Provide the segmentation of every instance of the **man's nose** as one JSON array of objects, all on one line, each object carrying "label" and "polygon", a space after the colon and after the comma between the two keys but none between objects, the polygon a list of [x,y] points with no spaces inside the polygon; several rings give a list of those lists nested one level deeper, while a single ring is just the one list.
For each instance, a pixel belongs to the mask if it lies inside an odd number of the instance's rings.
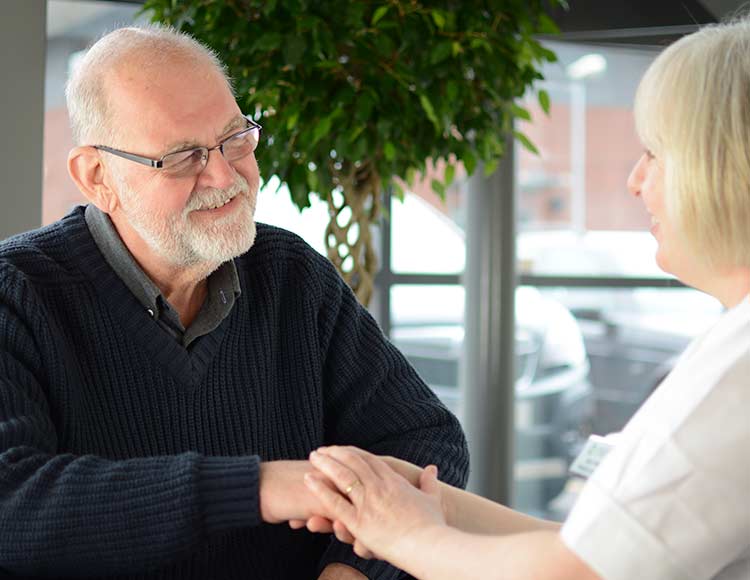
[{"label": "man's nose", "polygon": [[211,187],[219,189],[225,189],[232,186],[235,181],[235,171],[218,147],[209,151],[206,165],[200,175],[199,182],[202,187]]}]

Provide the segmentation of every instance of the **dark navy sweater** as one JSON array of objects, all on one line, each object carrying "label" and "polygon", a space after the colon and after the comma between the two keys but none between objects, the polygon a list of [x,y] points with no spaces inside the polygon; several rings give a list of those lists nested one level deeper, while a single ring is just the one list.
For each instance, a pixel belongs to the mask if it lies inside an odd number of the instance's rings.
[{"label": "dark navy sweater", "polygon": [[213,331],[186,349],[160,328],[104,260],[86,226],[81,207],[58,222],[0,243],[0,576],[157,578],[164,579],[314,579],[322,566],[337,561],[355,566],[372,578],[396,578],[400,573],[383,563],[360,561],[347,546],[328,537],[262,523],[259,516],[259,461],[306,458],[310,451],[323,444],[346,443],[422,464],[437,463],[444,481],[463,486],[469,462],[461,427],[382,333],[329,263],[294,234],[260,224],[254,248],[236,260],[242,293],[229,316]]}]

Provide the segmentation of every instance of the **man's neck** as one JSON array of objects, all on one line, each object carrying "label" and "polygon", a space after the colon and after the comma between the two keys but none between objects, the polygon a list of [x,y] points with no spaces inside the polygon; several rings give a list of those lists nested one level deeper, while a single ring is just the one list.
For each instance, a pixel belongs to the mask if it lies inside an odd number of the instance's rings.
[{"label": "man's neck", "polygon": [[194,268],[180,268],[162,261],[145,260],[129,247],[134,257],[146,274],[156,285],[164,297],[177,312],[184,328],[188,328],[199,312],[207,295],[207,277],[215,268],[200,267]]},{"label": "man's neck", "polygon": [[166,260],[152,249],[131,227],[119,225],[118,220],[112,219],[113,224],[123,242],[145,274],[149,277],[158,288],[163,296],[176,311],[184,328],[188,327],[196,317],[202,307],[207,295],[207,278],[216,269],[218,265],[202,263],[189,266],[182,266],[176,265]]},{"label": "man's neck", "polygon": [[188,328],[200,311],[205,301],[207,294],[207,280],[204,278],[196,282],[183,285],[178,285],[162,286],[156,279],[155,282],[161,290],[164,297],[177,312],[184,328]]}]

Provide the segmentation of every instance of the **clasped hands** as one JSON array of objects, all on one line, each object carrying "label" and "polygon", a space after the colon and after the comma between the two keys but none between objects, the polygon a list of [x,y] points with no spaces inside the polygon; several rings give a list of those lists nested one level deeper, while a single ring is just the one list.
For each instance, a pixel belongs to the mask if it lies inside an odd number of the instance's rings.
[{"label": "clasped hands", "polygon": [[404,461],[387,457],[379,457],[353,447],[325,447],[310,454],[310,462],[274,462],[293,464],[297,486],[300,472],[307,492],[303,501],[312,501],[304,511],[294,513],[287,494],[285,505],[288,513],[264,514],[263,492],[261,495],[261,510],[264,521],[289,521],[289,525],[295,529],[304,527],[313,532],[334,533],[339,540],[353,545],[356,554],[364,558],[373,557],[393,561],[409,550],[422,534],[429,534],[431,530],[445,525],[446,517],[435,465],[422,469]]}]

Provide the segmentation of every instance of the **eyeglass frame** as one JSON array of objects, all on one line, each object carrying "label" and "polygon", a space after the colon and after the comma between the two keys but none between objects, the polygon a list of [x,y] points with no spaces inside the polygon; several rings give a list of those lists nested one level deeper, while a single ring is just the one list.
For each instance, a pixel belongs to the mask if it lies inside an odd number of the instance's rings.
[{"label": "eyeglass frame", "polygon": [[205,158],[207,163],[209,152],[218,149],[224,157],[223,147],[226,142],[246,132],[256,129],[258,130],[258,141],[252,152],[254,152],[260,141],[262,130],[262,126],[256,122],[247,115],[242,115],[248,123],[248,127],[229,136],[221,141],[213,147],[207,147],[203,146],[191,147],[168,153],[157,159],[150,158],[102,145],[93,145],[93,148],[132,161],[157,169],[163,169],[163,160],[168,156],[199,149],[205,151]]}]

